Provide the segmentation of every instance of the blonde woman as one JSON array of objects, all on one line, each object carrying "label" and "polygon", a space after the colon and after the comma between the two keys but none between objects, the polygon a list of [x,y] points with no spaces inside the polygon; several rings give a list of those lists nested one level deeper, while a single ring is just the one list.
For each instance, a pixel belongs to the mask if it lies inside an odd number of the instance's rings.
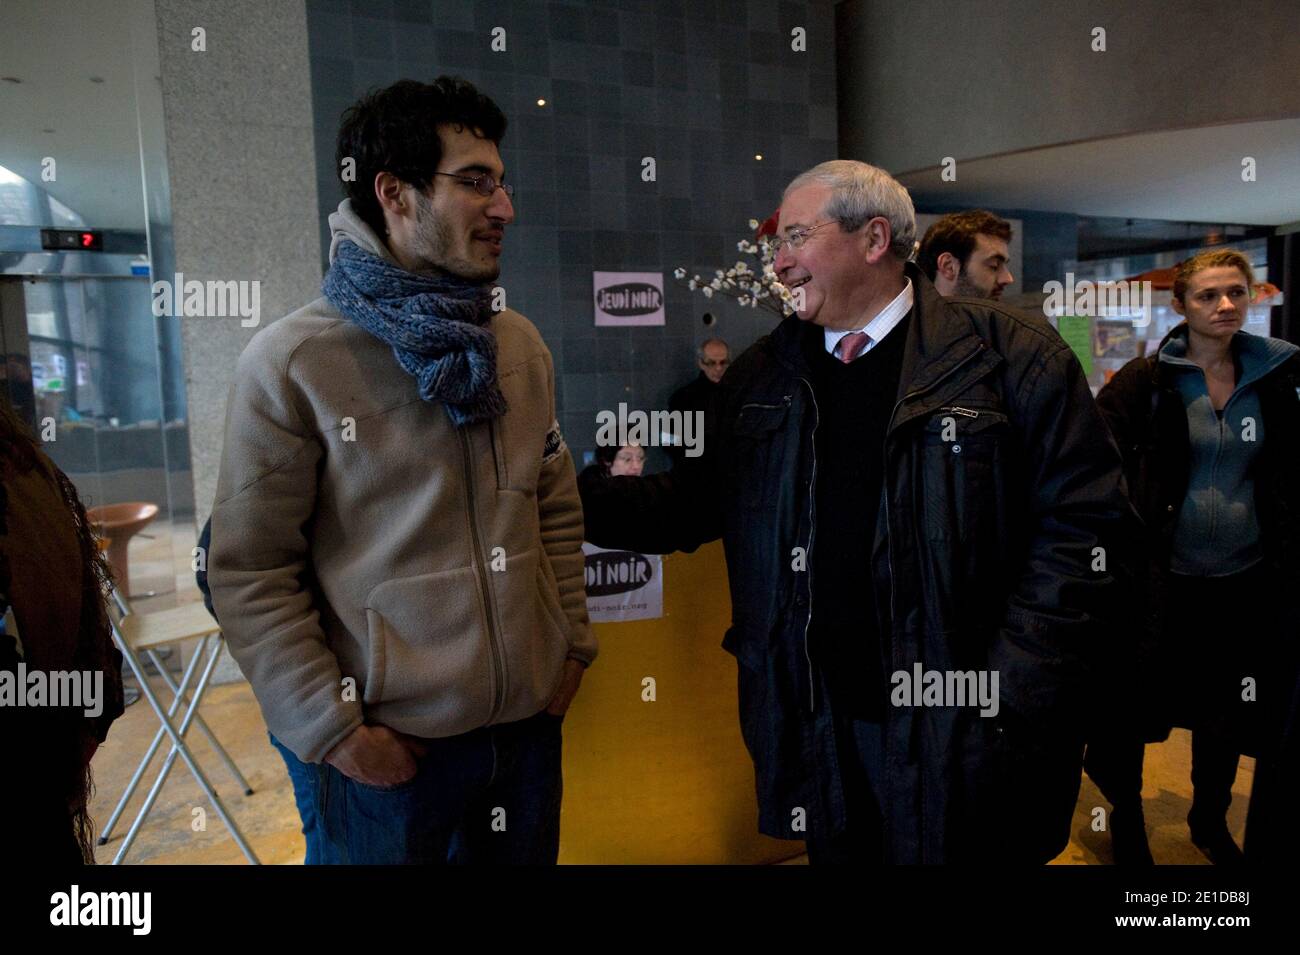
[{"label": "blonde woman", "polygon": [[[1164,733],[1137,726],[1127,740],[1092,745],[1087,770],[1114,806],[1111,831],[1119,861],[1151,861],[1141,823],[1141,770],[1144,741],[1163,738],[1171,724],[1191,729],[1193,801],[1187,818],[1193,841],[1216,865],[1241,861],[1243,857],[1225,822],[1240,753],[1258,756],[1256,798],[1278,769],[1283,713],[1295,690],[1296,612],[1300,588],[1300,349],[1287,342],[1242,332],[1255,280],[1248,258],[1236,249],[1202,251],[1176,270],[1172,305],[1185,320],[1165,336],[1156,353],[1128,363],[1100,393],[1097,400],[1124,456],[1130,495],[1146,526],[1146,616],[1156,649],[1141,685]],[[1263,849],[1262,836],[1274,821],[1252,813],[1248,841]]]}]

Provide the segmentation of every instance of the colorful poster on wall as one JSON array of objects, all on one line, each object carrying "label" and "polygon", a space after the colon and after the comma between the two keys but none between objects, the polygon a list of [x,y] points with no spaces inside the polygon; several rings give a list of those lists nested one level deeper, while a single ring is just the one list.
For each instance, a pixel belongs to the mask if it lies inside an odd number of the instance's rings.
[{"label": "colorful poster on wall", "polygon": [[1133,322],[1126,319],[1097,319],[1093,326],[1093,343],[1094,371],[1100,373],[1100,385],[1104,386],[1124,364],[1138,356],[1139,350],[1139,342]]},{"label": "colorful poster on wall", "polygon": [[1137,356],[1137,339],[1133,323],[1127,320],[1114,320],[1098,319],[1094,326],[1094,337],[1095,341],[1094,356],[1099,359],[1114,360],[1125,362]]},{"label": "colorful poster on wall", "polygon": [[595,326],[665,326],[663,274],[659,272],[610,272],[594,271],[593,275]]},{"label": "colorful poster on wall", "polygon": [[593,622],[620,622],[663,617],[663,592],[662,559],[660,555],[650,555],[627,551],[607,550],[584,542],[585,578],[589,616]]}]

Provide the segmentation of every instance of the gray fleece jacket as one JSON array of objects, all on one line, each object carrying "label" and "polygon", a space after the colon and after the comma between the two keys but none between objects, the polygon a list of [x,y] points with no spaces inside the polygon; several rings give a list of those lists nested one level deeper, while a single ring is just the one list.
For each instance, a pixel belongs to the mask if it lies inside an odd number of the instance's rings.
[{"label": "gray fleece jacket", "polygon": [[[498,342],[498,377],[510,409],[503,417],[457,431],[440,404],[420,400],[415,379],[401,369],[388,346],[342,316],[323,298],[259,331],[240,357],[230,396],[208,564],[213,603],[233,656],[250,681],[270,731],[305,762],[318,762],[364,720],[421,737],[443,737],[532,716],[545,706],[558,687],[566,657],[588,663],[597,655],[584,600],[583,514],[571,456],[557,429],[552,358],[533,325],[510,309],[494,315],[490,326]],[[329,220],[336,239],[343,234],[392,262],[388,249],[345,201]]]},{"label": "gray fleece jacket", "polygon": [[1176,383],[1187,413],[1190,454],[1188,486],[1172,542],[1171,571],[1194,576],[1224,576],[1245,570],[1261,559],[1260,531],[1255,506],[1254,467],[1266,433],[1256,383],[1299,349],[1283,340],[1256,336],[1239,330],[1230,342],[1239,370],[1237,385],[1220,414],[1212,405],[1203,370],[1188,358],[1186,330],[1171,336],[1157,357],[1161,364],[1177,372]]}]

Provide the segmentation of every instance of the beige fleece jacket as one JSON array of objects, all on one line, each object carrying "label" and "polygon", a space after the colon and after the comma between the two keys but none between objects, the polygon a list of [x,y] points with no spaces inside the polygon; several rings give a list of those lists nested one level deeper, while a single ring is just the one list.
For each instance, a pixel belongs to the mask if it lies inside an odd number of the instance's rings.
[{"label": "beige fleece jacket", "polygon": [[[552,359],[534,326],[518,313],[502,310],[490,322],[498,344],[498,377],[510,409],[504,417],[457,431],[440,403],[420,400],[415,379],[400,368],[389,346],[344,318],[323,298],[259,331],[240,357],[230,396],[208,564],[213,603],[235,659],[252,685],[270,731],[305,762],[318,762],[364,720],[422,737],[443,737],[532,716],[542,710],[558,687],[566,657],[589,663],[598,652],[585,609],[582,510],[571,456],[558,432]],[[389,251],[345,202],[330,220],[337,246],[341,234],[393,262]]]}]

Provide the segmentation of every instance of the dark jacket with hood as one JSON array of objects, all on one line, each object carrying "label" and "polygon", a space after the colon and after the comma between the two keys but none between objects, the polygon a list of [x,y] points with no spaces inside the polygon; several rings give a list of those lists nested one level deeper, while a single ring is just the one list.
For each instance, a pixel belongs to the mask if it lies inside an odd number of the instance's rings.
[{"label": "dark jacket with hood", "polygon": [[[993,670],[999,674],[1000,712],[983,719],[977,707],[888,707],[885,728],[884,824],[887,861],[931,863],[987,860],[1047,862],[1065,846],[1080,779],[1082,727],[1092,702],[1091,675],[1100,656],[1114,650],[1115,570],[1129,516],[1119,458],[1072,352],[1044,319],[977,299],[943,299],[913,264],[905,266],[914,294],[897,397],[882,451],[884,481],[869,573],[875,589],[884,672]],[[722,646],[738,658],[741,731],[755,764],[761,831],[777,838],[809,838],[839,834],[846,826],[842,774],[823,672],[806,639],[814,607],[810,552],[817,546],[815,503],[817,400],[801,339],[822,331],[791,317],[746,351],[727,371],[719,424],[706,437],[708,472],[610,479],[583,494],[588,538],[599,545],[655,552],[690,550],[721,535],[727,553],[733,620]],[[798,547],[810,555],[805,565],[791,559]]]}]

